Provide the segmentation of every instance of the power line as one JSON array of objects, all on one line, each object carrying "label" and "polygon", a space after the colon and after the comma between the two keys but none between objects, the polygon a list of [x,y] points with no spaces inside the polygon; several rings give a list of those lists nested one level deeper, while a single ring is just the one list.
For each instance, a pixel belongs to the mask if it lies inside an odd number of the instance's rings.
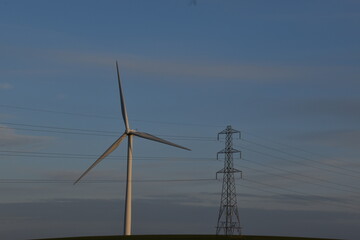
[{"label": "power line", "polygon": [[[94,114],[83,113],[63,111],[58,111],[46,109],[18,106],[4,104],[0,104],[0,107],[16,109],[20,110],[24,110],[40,112],[53,113],[79,116],[86,117],[92,117],[114,119],[119,119],[119,117],[113,116],[98,115]],[[279,151],[285,154],[291,155],[305,160],[316,162],[319,164],[326,165],[337,169],[341,169],[346,171],[350,171],[358,174],[360,172],[353,169],[349,169],[338,166],[328,163],[320,163],[314,159],[310,159],[300,156],[294,154],[290,154],[282,150],[263,145],[263,144],[256,143],[248,140],[243,140],[275,151]],[[95,132],[108,133],[111,137],[114,132],[106,131],[91,130],[79,129],[61,128],[57,127],[50,127],[55,129],[83,131],[91,131],[91,134],[87,133],[83,135],[87,135],[108,136],[108,135],[98,134],[93,133]],[[157,121],[137,120],[133,120],[135,121],[170,124],[177,125],[188,125],[199,126],[222,127],[218,125],[213,125],[186,123],[162,122]],[[275,143],[282,145],[308,153],[317,155],[324,156],[324,155],[318,153],[314,153],[297,147],[275,141],[273,140],[266,140],[273,143]],[[246,131],[242,131],[249,135],[253,136],[257,138],[268,139],[262,136]],[[67,134],[76,134],[74,133],[62,132],[58,131],[42,131],[47,132]],[[184,136],[184,138],[179,140],[195,140],[192,138],[199,138],[197,137]],[[40,132],[40,130],[28,129],[19,129],[17,130],[32,131],[36,131]],[[210,137],[200,137],[205,138],[211,141],[215,141],[215,139]],[[197,141],[208,141],[206,140],[202,140],[198,139]],[[168,135],[162,135],[172,137],[174,136]],[[14,124],[12,123],[6,123],[9,124]],[[39,127],[34,125],[33,125],[35,127]],[[24,124],[21,125],[25,126]]]},{"label": "power line", "polygon": [[[41,130],[37,129],[27,129],[21,128],[21,130],[36,131],[42,131],[64,133],[69,133],[70,131],[74,131],[69,134],[81,134],[90,135],[113,136],[117,136],[108,131],[103,131],[86,129],[72,128],[66,128],[50,126],[45,126],[25,124],[11,123],[1,123],[10,125],[31,127],[52,129],[61,130],[66,130],[64,131]],[[276,156],[258,151],[251,149],[243,147],[242,148],[268,156],[269,156],[286,161],[291,161],[299,164],[308,166],[322,170],[339,174],[345,175],[345,174],[339,172],[331,171],[328,169],[317,167],[307,164],[300,163],[297,161],[287,159]],[[273,151],[275,151],[295,157],[303,159],[307,159],[309,161],[314,162],[318,162],[311,159],[306,158],[293,154],[289,154],[288,152],[274,148],[255,142],[246,140],[248,143],[263,147]],[[210,137],[182,136],[163,135],[162,136],[178,137],[178,138],[182,137],[193,138],[188,140],[194,140],[194,138],[198,138],[200,141],[213,139]],[[84,158],[89,156],[92,157],[96,155],[83,155],[81,156],[61,156],[68,158],[75,158],[73,157],[79,158],[83,157]],[[311,178],[321,181],[333,184],[335,183],[326,180],[312,177]],[[345,171],[351,171],[356,172],[358,171],[351,170],[344,168],[340,168]],[[340,184],[340,186],[355,188],[356,187]],[[346,174],[345,176],[359,177],[352,175]],[[142,159],[152,159],[149,157],[145,157]],[[282,169],[281,171],[289,172],[289,171]],[[38,156],[29,156],[32,157],[40,157]],[[58,156],[50,156],[54,158]],[[158,157],[152,157],[155,158],[161,159]],[[200,159],[198,158],[191,158],[194,159]],[[329,164],[333,167],[336,166]],[[205,160],[209,160],[206,157]],[[10,156],[15,156],[14,154]],[[46,157],[45,155],[41,157]]]},{"label": "power line", "polygon": [[[53,155],[55,156],[49,155],[33,155],[13,154],[0,154],[0,156],[13,157],[22,157],[39,158],[60,159],[86,159],[98,157],[97,155],[91,155],[90,157],[86,156],[61,156]],[[214,161],[208,158],[191,158],[171,157],[137,157],[133,159],[139,160],[152,161],[200,161],[198,160],[205,161]],[[126,160],[126,156],[110,156],[107,158],[112,159],[117,159]]]},{"label": "power line", "polygon": [[[0,179],[0,184],[63,184],[70,185],[75,181],[70,179]],[[173,183],[186,182],[214,182],[219,180],[213,178],[200,178],[196,179],[143,179],[133,180],[134,182],[141,183],[168,183],[175,182]],[[96,179],[94,180],[85,180],[80,183],[83,184],[98,184],[119,183],[125,183],[125,180],[115,179]],[[280,187],[251,180],[245,179],[247,181],[251,183],[255,183],[259,185],[276,188],[289,192],[294,192],[289,189],[285,188],[280,188]],[[279,194],[281,193],[267,189],[263,189],[252,186],[251,187],[244,185],[241,182],[241,186],[252,190],[256,190],[262,192],[266,192],[274,194]],[[310,196],[323,197],[316,195],[310,195],[302,193],[296,191],[298,198],[302,198],[307,201],[310,201],[304,196]],[[358,210],[358,209],[348,205],[341,204],[342,207]],[[338,202],[336,202],[336,205],[339,205]]]},{"label": "power line", "polygon": [[296,164],[305,166],[333,173],[349,177],[359,178],[359,175],[354,175],[333,170],[324,168],[317,166],[312,165],[307,163],[300,162],[295,160],[281,157],[266,153],[256,150],[242,146],[240,147],[246,150],[266,156],[271,157],[275,159],[287,162],[291,162],[296,163]]},{"label": "power line", "polygon": [[[360,187],[350,186],[352,185],[346,185],[338,183],[323,179],[317,177],[304,175],[296,172],[287,170],[269,165],[269,164],[260,163],[253,160],[250,160],[242,158],[243,161],[245,161],[262,166],[268,167],[276,170],[292,174],[293,175],[297,175],[302,177],[309,178],[315,180],[340,186],[345,187],[347,187],[355,189],[360,190]],[[321,185],[317,184],[318,185],[321,186],[326,187],[326,185]],[[312,180],[311,184],[316,184]],[[300,180],[298,181],[302,181],[304,180]],[[256,171],[258,171],[257,169]],[[284,175],[283,177],[285,177]],[[331,188],[333,188],[332,186]]]},{"label": "power line", "polygon": [[[113,133],[116,131],[95,130],[74,128],[70,128],[50,126],[36,125],[25,124],[5,122],[1,122],[0,124],[5,124],[19,126],[24,126],[40,128],[52,129],[56,129],[56,131],[51,130],[45,130],[22,128],[13,128],[13,129],[29,131],[42,132],[46,132],[79,135],[84,135],[107,136],[118,136]],[[215,138],[211,137],[191,136],[186,136],[164,135],[158,135],[161,136],[166,137],[177,140],[184,140],[207,141],[215,141]],[[289,153],[285,151],[274,148],[255,142],[247,140],[243,140],[243,141],[275,151],[292,156],[297,158],[306,160],[309,162],[314,162],[320,164],[318,161]],[[340,169],[344,171],[348,171],[358,173],[358,171],[353,170],[341,167],[337,167],[331,164],[326,163],[323,165],[327,165],[333,168]],[[284,160],[286,159],[276,156],[275,156],[255,150],[244,147],[242,147],[250,151],[256,152],[265,155],[273,157],[279,159]],[[328,170],[320,167],[301,163],[303,165],[310,166],[317,169],[321,169],[325,171],[329,171],[333,173],[344,174],[337,171],[332,170]],[[347,176],[358,177],[358,175],[352,175],[346,174]],[[299,162],[292,160],[287,159],[285,160],[295,162],[299,164]],[[65,131],[57,131],[58,130],[67,130]],[[1,128],[7,128],[5,127],[0,127]]]},{"label": "power line", "polygon": [[[22,151],[12,151],[0,150],[0,156],[10,156],[38,158],[44,158],[67,159],[84,159],[95,158],[99,155],[89,154],[74,154],[68,153],[46,152]],[[298,176],[303,177],[330,184],[354,189],[359,190],[360,188],[354,186],[338,183],[320,178],[313,176],[309,176],[305,175],[292,171],[281,168],[268,164],[254,160],[249,160],[243,157],[242,160],[248,162],[276,170]],[[155,156],[139,156],[135,158],[139,160],[154,161],[214,161],[214,159],[210,157],[192,157],[194,158],[185,157]],[[118,159],[125,160],[125,155],[116,155],[114,156],[109,156],[110,159]],[[294,179],[286,176],[278,175],[257,169],[250,168],[253,170],[260,171],[269,174],[275,175],[279,177]],[[324,187],[331,188],[325,185],[321,185],[317,183],[311,182],[313,184]],[[308,181],[300,180],[296,179],[303,182],[308,183]],[[345,190],[334,188],[341,191],[349,191]]]},{"label": "power line", "polygon": [[[302,198],[308,200],[306,197],[307,196],[310,196],[307,194],[303,192],[297,191],[295,191],[295,190],[282,187],[276,186],[270,184],[257,181],[253,180],[245,179],[243,180],[252,183],[254,183],[260,185],[262,185],[268,187],[281,189],[281,190],[294,193],[298,195],[297,197]],[[332,202],[333,205],[336,205],[344,207],[358,211],[359,211],[359,209],[352,206],[343,204],[340,202]],[[313,195],[312,193],[311,197],[312,196],[319,198],[323,198],[323,196],[319,195]]]},{"label": "power line", "polygon": [[40,125],[25,124],[21,123],[4,122],[0,122],[0,124],[8,125],[23,126],[29,127],[44,128],[54,129],[63,130],[77,131],[86,132],[106,133],[113,134],[118,133],[115,131],[97,130],[87,129],[74,128],[60,127],[56,126]]},{"label": "power line", "polygon": [[[0,184],[67,184],[71,184],[75,181],[71,179],[27,179],[21,178],[23,179],[0,179]],[[187,182],[206,182],[219,181],[214,178],[198,178],[196,179],[140,179],[134,180],[134,182],[143,183],[154,183]],[[245,178],[244,180],[248,182],[253,183],[264,186],[282,190],[283,191],[289,192],[297,194],[297,198],[302,198],[307,201],[309,201],[305,196],[313,196],[321,198],[324,196],[316,195],[310,195],[306,193],[283,187],[277,186],[270,184],[252,180]],[[81,183],[88,184],[114,183],[125,183],[125,180],[115,179],[97,179],[93,180],[85,180]],[[245,186],[241,184],[242,186],[253,190],[254,189],[259,191],[271,193],[276,194],[281,194],[272,190],[266,189],[262,189],[251,186]],[[354,209],[358,211],[359,209],[355,208],[351,206],[342,204],[337,202],[330,202],[333,204],[344,207]]]},{"label": "power line", "polygon": [[16,109],[20,110],[24,110],[38,112],[50,113],[57,114],[61,114],[77,116],[86,117],[98,118],[113,119],[120,119],[119,117],[113,116],[100,115],[84,113],[62,111],[58,111],[46,109],[34,108],[19,106],[10,105],[4,104],[0,104],[0,107]]},{"label": "power line", "polygon": [[279,145],[280,145],[297,150],[302,152],[305,153],[313,155],[317,155],[322,157],[329,158],[328,156],[315,152],[307,150],[304,149],[299,147],[284,143],[280,142],[281,141],[276,141],[272,138],[267,137],[252,133],[251,133],[247,131],[241,131],[244,132],[248,135],[252,136],[256,138],[264,140],[271,143],[275,143]]},{"label": "power line", "polygon": [[[17,106],[4,104],[0,104],[0,107],[9,108],[20,110],[48,113],[56,114],[60,114],[76,116],[85,117],[95,118],[110,119],[117,119],[117,120],[121,118],[119,115],[119,117],[112,115],[113,116],[107,115],[101,115],[85,113],[72,112],[64,111],[58,111],[46,109],[36,108],[27,107],[21,106]],[[154,123],[159,124],[159,123],[163,124],[174,125],[190,126],[207,127],[223,127],[220,125],[203,124],[191,123],[183,123],[173,122],[159,121],[143,120],[135,119],[131,119],[132,121],[143,122]]]},{"label": "power line", "polygon": [[[4,124],[18,126],[25,126],[30,127],[52,129],[56,129],[56,131],[50,130],[45,130],[22,128],[12,128],[18,130],[38,132],[45,132],[65,134],[80,135],[84,135],[107,136],[117,136],[117,134],[115,135],[115,131],[97,130],[88,129],[72,128],[61,127],[51,126],[35,125],[25,124],[6,122],[1,122],[0,124]],[[319,163],[319,161],[301,156],[291,153],[256,142],[243,139],[243,141],[252,144],[274,151],[276,151],[291,156],[308,161],[338,169],[355,173],[360,173],[360,172],[353,169],[350,169],[338,166],[328,163]],[[158,135],[160,136],[167,137],[176,140],[185,140],[206,141],[216,141],[214,137],[192,136],[186,136],[164,135]],[[337,171],[325,170],[324,168],[320,168],[326,171],[330,171],[334,173],[341,174]],[[359,176],[349,175],[353,177],[357,177]],[[321,169],[318,167],[311,166],[315,168]],[[1,128],[6,129],[6,127],[0,127]],[[275,158],[281,159],[279,156]],[[57,131],[59,130],[66,130],[64,131]],[[0,104],[0,106],[5,106],[3,105]],[[21,106],[17,108],[22,108]],[[255,151],[254,149],[250,151]],[[269,156],[269,154],[265,154]]]},{"label": "power line", "polygon": [[[46,130],[33,129],[25,128],[13,128],[11,129],[18,130],[26,131],[37,132],[55,133],[67,134],[80,135],[85,135],[102,136],[115,136],[117,135],[102,134],[92,133],[88,133],[64,131]],[[0,126],[1,129],[9,129],[6,127],[2,127]]]},{"label": "power line", "polygon": [[[69,153],[49,152],[28,151],[22,151],[4,150],[0,150],[0,153],[3,153],[11,155],[14,154],[18,154],[22,156],[42,156],[46,157],[52,155],[62,157],[87,157],[85,158],[93,157],[97,157],[100,155],[91,154],[87,154]],[[214,158],[210,157],[191,157],[193,158],[187,157],[181,157],[161,156],[140,156],[136,158],[143,159],[171,159],[192,160],[214,160]],[[112,156],[108,156],[108,158],[124,158],[127,156],[123,155],[114,155]]]},{"label": "power line", "polygon": [[[53,153],[31,152],[7,151],[0,151],[1,152],[9,152],[12,154],[0,154],[0,156],[15,156],[37,158],[45,158],[66,159],[85,159],[94,158],[98,155],[80,154],[67,154]],[[344,187],[351,188],[359,190],[360,188],[354,186],[342,184],[323,179],[312,176],[308,176],[295,172],[276,167],[243,158],[241,159],[244,161],[274,169],[294,175],[296,175],[327,183]],[[153,157],[137,157],[136,160],[155,161],[197,161],[201,160],[202,161],[214,161],[210,158],[190,158],[168,157]],[[262,170],[246,167],[243,168],[248,168],[256,171],[260,171],[269,174],[274,175],[278,177],[287,178],[308,183],[308,181],[301,180],[288,177],[267,172]],[[118,159],[125,160],[125,156],[109,156],[110,159]],[[325,185],[321,185],[317,183],[311,182],[313,184],[324,187],[329,188],[331,187]],[[333,188],[341,191],[347,191],[349,190],[338,189],[340,188]],[[30,153],[32,154],[25,154]]]},{"label": "power line", "polygon": [[263,147],[264,148],[274,151],[276,151],[287,155],[301,159],[312,162],[314,162],[320,165],[323,165],[338,169],[340,169],[353,172],[359,174],[360,174],[360,172],[355,170],[351,169],[344,168],[336,165],[324,162],[320,162],[316,160],[307,158],[302,156],[301,156],[291,153],[275,148],[271,147],[255,142],[243,139],[241,140],[247,142],[249,142],[248,143]]},{"label": "power line", "polygon": [[[103,133],[112,134],[110,135],[116,134],[117,137],[119,131],[99,130],[90,129],[76,128],[61,127],[57,126],[39,125],[26,124],[20,123],[4,122],[0,122],[0,124],[9,125],[22,126],[40,128],[53,129],[62,130],[77,131],[84,132]],[[163,135],[157,134],[157,135],[165,137],[170,137],[189,138],[194,138],[205,139],[216,140],[216,138],[212,137],[197,136],[175,135]]]},{"label": "power line", "polygon": [[[0,179],[0,184],[66,184],[70,185],[75,181],[72,179],[27,179],[21,178],[23,179]],[[155,183],[178,182],[220,182],[214,178],[198,178],[196,179],[140,179],[134,180],[134,182],[143,183]],[[319,198],[323,198],[323,196],[317,195],[310,195],[305,193],[282,187],[276,186],[270,184],[257,181],[251,180],[245,178],[244,180],[250,183],[254,183],[260,185],[273,188],[279,189],[283,191],[295,193],[297,194],[296,197],[301,198],[307,201],[310,201],[305,196],[314,196]],[[83,184],[93,184],[116,183],[125,183],[125,180],[117,179],[95,179],[93,180],[85,180],[80,183]],[[272,190],[267,189],[257,188],[253,186],[249,187],[240,183],[241,186],[252,190],[258,190],[256,191],[266,192],[274,194],[281,194]],[[340,205],[347,208],[358,210],[360,210],[351,206],[342,204],[337,202],[335,202],[338,206]],[[331,204],[335,204],[332,201]]]},{"label": "power line", "polygon": [[[344,189],[337,188],[332,186],[331,187],[314,182],[310,181],[306,181],[302,179],[295,179],[291,177],[287,176],[280,175],[272,173],[267,172],[267,171],[256,169],[250,167],[240,166],[243,168],[252,170],[258,172],[262,172],[268,175],[272,175],[279,178],[283,178],[297,181],[309,184],[310,182],[310,184],[335,190],[346,192],[358,194],[360,194],[360,192],[353,191]],[[326,182],[337,185],[344,186],[349,188],[358,189],[358,190],[360,189],[353,186],[343,185],[328,181]]]},{"label": "power line", "polygon": [[[39,128],[45,128],[45,130],[43,129],[24,128],[12,127],[11,129],[26,131],[38,132],[57,133],[65,134],[82,135],[106,136],[118,136],[117,132],[113,131],[90,130],[90,129],[69,128],[61,127],[48,126],[36,125],[24,124],[14,123],[4,122],[0,122],[0,124],[9,125],[19,126],[23,126]],[[163,135],[159,134],[158,135],[158,136],[165,137],[172,139],[181,140],[185,140],[206,141],[216,141],[216,139],[212,137],[190,136]],[[0,128],[5,129],[9,129],[6,127],[0,126]],[[55,130],[46,130],[48,129],[57,129]],[[66,130],[64,131],[58,131],[60,130]]]},{"label": "power line", "polygon": [[[46,183],[67,184],[73,184],[75,180],[67,179],[0,179],[0,184],[11,184],[16,183],[20,184],[27,183],[33,183],[31,184],[37,183],[41,184]],[[143,179],[133,180],[133,182],[146,183],[154,183],[173,182],[199,182],[210,181],[214,181],[217,179],[213,178],[200,178],[196,179]],[[126,181],[127,180],[113,179],[98,179],[94,180],[86,180],[80,182],[82,183],[125,183]]]},{"label": "power line", "polygon": [[[117,136],[117,134],[115,135],[115,131],[97,130],[88,129],[72,128],[60,127],[54,126],[34,125],[17,123],[5,122],[1,122],[0,124],[4,124],[18,126],[23,126],[39,128],[51,129],[55,129],[56,131],[52,130],[45,130],[22,128],[12,128],[18,130],[38,132],[45,132],[66,134],[79,135],[84,135],[107,136]],[[243,141],[251,144],[265,148],[270,150],[279,152],[294,157],[305,160],[309,162],[314,162],[320,165],[318,161],[301,156],[290,153],[276,148],[271,147],[255,142],[243,139]],[[176,140],[184,140],[207,141],[216,141],[216,139],[212,137],[194,136],[187,136],[165,135],[160,135],[158,136],[167,137]],[[360,173],[360,172],[355,170],[337,166],[329,163],[324,163],[323,165],[338,169],[355,173]],[[334,173],[341,174],[337,171],[326,170],[322,168],[326,171],[330,171]],[[253,150],[248,149],[248,150],[259,153],[259,151]],[[319,167],[310,166],[315,168],[320,169]],[[270,156],[270,154],[261,153],[264,154]],[[275,157],[279,159],[283,159],[280,157]],[[351,175],[349,176],[358,177],[358,176]],[[0,126],[0,128],[7,128]],[[64,131],[58,131],[59,130],[66,130]]]}]

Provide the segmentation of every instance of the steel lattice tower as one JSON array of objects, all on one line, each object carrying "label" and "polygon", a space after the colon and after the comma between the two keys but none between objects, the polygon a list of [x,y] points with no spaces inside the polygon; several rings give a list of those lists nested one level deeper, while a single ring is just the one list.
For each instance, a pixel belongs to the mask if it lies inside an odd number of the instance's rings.
[{"label": "steel lattice tower", "polygon": [[225,134],[225,148],[216,154],[219,160],[219,154],[224,154],[224,168],[217,172],[216,175],[217,177],[218,173],[222,173],[223,177],[222,192],[220,206],[218,220],[216,230],[217,235],[221,234],[222,231],[224,235],[241,235],[241,231],[240,222],[237,204],[236,193],[235,178],[234,174],[239,172],[241,176],[242,172],[239,170],[235,169],[233,165],[233,153],[239,153],[241,159],[241,152],[233,148],[232,138],[232,134],[238,133],[240,139],[240,131],[234,130],[229,124],[225,130],[221,131],[218,135],[218,141],[221,134]]}]

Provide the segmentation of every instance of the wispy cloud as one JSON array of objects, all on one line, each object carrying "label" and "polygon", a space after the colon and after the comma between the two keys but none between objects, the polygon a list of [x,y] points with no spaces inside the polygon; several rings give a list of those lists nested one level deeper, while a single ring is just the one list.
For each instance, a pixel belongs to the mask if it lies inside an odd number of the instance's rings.
[{"label": "wispy cloud", "polygon": [[0,90],[3,90],[12,89],[13,87],[11,84],[7,83],[0,83]]},{"label": "wispy cloud", "polygon": [[339,147],[358,149],[360,148],[360,130],[352,129],[337,129],[339,130],[318,131],[307,133],[298,134],[297,137],[300,140],[314,143],[321,144],[326,146]]},{"label": "wispy cloud", "polygon": [[[83,169],[77,170],[68,170],[48,171],[44,172],[43,175],[46,179],[57,180],[76,180],[93,162],[97,159],[92,159],[84,161]],[[124,172],[120,172],[120,173],[116,170],[111,170],[97,169],[95,170],[90,172],[83,181],[90,180],[110,180],[118,181],[120,182],[125,180]]]},{"label": "wispy cloud", "polygon": [[287,112],[296,113],[300,115],[315,115],[319,116],[319,115],[335,117],[346,118],[350,118],[360,122],[360,99],[354,98],[335,98],[333,99],[317,99],[309,100],[297,103],[288,104],[286,107]]},{"label": "wispy cloud", "polygon": [[[21,55],[25,60],[27,55],[38,62],[47,62],[47,68],[41,69],[42,64],[39,64],[35,67],[27,65],[27,69],[23,68],[16,70],[4,70],[13,73],[17,71],[21,74],[29,73],[34,74],[48,74],[61,73],[61,69],[63,64],[81,68],[81,69],[94,67],[101,68],[114,65],[115,60],[119,60],[119,66],[123,69],[141,74],[164,76],[170,79],[174,77],[180,77],[184,79],[207,81],[222,81],[226,80],[237,81],[283,82],[294,81],[340,81],[345,82],[349,81],[354,82],[358,80],[360,76],[360,70],[354,66],[332,65],[319,65],[293,64],[281,62],[249,62],[245,60],[239,61],[205,59],[194,56],[190,59],[183,58],[177,59],[169,57],[149,56],[120,52],[116,53],[100,52],[87,52],[75,51],[68,49],[61,50],[37,49],[27,49],[7,48],[6,52],[12,56]],[[49,64],[54,64],[57,68],[49,66]],[[68,69],[62,71],[67,73]]]},{"label": "wispy cloud", "polygon": [[310,204],[319,204],[336,203],[349,204],[353,203],[351,199],[342,198],[338,197],[330,196],[308,195],[285,194],[269,195],[260,195],[254,194],[242,193],[241,196],[243,198],[258,199],[264,201],[264,200],[268,200],[277,201],[278,203],[287,204],[291,203],[296,204],[306,205]]},{"label": "wispy cloud", "polygon": [[13,118],[13,115],[9,114],[5,114],[1,113],[0,116],[0,120],[5,120]]},{"label": "wispy cloud", "polygon": [[66,51],[54,51],[52,54],[63,61],[84,64],[109,65],[114,63],[117,58],[121,67],[127,69],[142,73],[174,77],[190,77],[198,79],[217,80],[220,81],[226,80],[259,81],[269,82],[278,81],[329,81],[342,79],[340,81],[356,81],[360,76],[360,70],[356,68],[348,66],[311,66],[303,64],[273,63],[266,63],[258,62],[254,63],[230,61],[215,61],[207,59],[186,59],[178,60],[155,57],[157,58],[130,54],[124,54],[90,53]]},{"label": "wispy cloud", "polygon": [[63,93],[60,93],[55,96],[57,100],[63,100],[67,98],[67,95]]},{"label": "wispy cloud", "polygon": [[43,144],[51,140],[53,139],[51,137],[43,136],[39,136],[23,135],[15,132],[15,130],[3,125],[0,125],[0,147],[7,147],[26,146],[30,145],[32,146],[38,144]]}]

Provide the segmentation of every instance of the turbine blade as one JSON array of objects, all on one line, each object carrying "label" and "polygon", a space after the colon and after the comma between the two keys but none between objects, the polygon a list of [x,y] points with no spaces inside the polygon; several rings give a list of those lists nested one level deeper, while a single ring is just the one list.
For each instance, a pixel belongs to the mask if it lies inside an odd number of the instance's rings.
[{"label": "turbine blade", "polygon": [[127,135],[125,132],[124,134],[115,141],[100,157],[84,172],[74,183],[74,185],[80,181],[87,173],[99,163],[107,156],[116,149]]},{"label": "turbine blade", "polygon": [[190,151],[191,151],[191,149],[178,145],[168,141],[155,136],[147,133],[142,132],[132,131],[131,133],[136,136],[147,139],[158,142],[169,145],[180,148]]},{"label": "turbine blade", "polygon": [[118,62],[116,61],[117,74],[118,80],[119,89],[120,95],[121,106],[122,114],[124,122],[126,128],[126,132],[128,132],[130,129],[128,121],[128,118],[126,108],[125,101],[123,93],[122,88],[120,77],[120,74],[118,66]]}]

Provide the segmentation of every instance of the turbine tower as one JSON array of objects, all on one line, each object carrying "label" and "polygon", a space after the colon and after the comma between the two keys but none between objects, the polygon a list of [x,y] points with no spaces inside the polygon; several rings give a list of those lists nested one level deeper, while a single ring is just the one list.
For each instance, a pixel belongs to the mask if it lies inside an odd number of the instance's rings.
[{"label": "turbine tower", "polygon": [[132,205],[131,207],[132,199],[132,167],[133,145],[133,136],[135,136],[162,143],[190,151],[190,149],[173,143],[144,132],[139,132],[135,130],[130,129],[123,92],[121,83],[119,70],[117,60],[116,65],[119,88],[121,106],[122,116],[124,121],[125,127],[125,132],[104,152],[84,173],[73,183],[75,184],[79,182],[86,174],[106,157],[117,148],[124,139],[128,137],[127,165],[127,175],[126,188],[125,205],[124,228],[124,235],[131,235],[131,216]]},{"label": "turbine tower", "polygon": [[219,213],[217,225],[216,230],[216,234],[219,235],[223,231],[223,235],[241,235],[241,231],[240,222],[237,204],[236,193],[235,178],[234,174],[239,172],[242,173],[241,171],[234,168],[233,159],[233,153],[240,153],[240,158],[242,153],[238,150],[232,147],[232,134],[238,133],[240,139],[240,132],[234,129],[229,125],[225,130],[221,131],[218,135],[218,139],[219,141],[219,135],[225,134],[225,148],[216,154],[218,159],[219,154],[224,154],[224,168],[216,173],[216,178],[218,173],[223,173],[223,179],[222,192]]}]

